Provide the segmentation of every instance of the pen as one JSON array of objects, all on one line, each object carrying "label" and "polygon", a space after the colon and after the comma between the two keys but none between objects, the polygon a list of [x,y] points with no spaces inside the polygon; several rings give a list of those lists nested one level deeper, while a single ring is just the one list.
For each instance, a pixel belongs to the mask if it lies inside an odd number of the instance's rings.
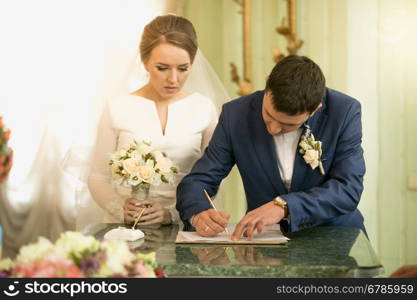
[{"label": "pen", "polygon": [[131,230],[135,229],[136,226],[143,213],[145,210],[145,209],[144,207],[136,219],[131,229],[133,229]]},{"label": "pen", "polygon": [[[206,190],[204,188],[203,192],[204,191],[206,197],[213,208],[217,213],[218,211],[214,205],[213,201],[212,201],[210,196],[208,194]],[[225,232],[228,234],[229,234],[228,230],[226,229],[228,228],[225,228]]]}]

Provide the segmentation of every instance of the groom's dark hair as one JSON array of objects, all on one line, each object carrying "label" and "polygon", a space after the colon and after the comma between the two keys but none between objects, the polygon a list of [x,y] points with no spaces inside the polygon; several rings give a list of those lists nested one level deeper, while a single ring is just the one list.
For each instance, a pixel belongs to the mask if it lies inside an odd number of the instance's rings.
[{"label": "groom's dark hair", "polygon": [[325,78],[319,66],[306,56],[289,55],[277,63],[272,70],[267,81],[265,91],[272,93],[272,102],[275,110],[281,112],[291,115],[301,114],[306,112],[311,113],[317,108],[324,96],[325,90]]}]

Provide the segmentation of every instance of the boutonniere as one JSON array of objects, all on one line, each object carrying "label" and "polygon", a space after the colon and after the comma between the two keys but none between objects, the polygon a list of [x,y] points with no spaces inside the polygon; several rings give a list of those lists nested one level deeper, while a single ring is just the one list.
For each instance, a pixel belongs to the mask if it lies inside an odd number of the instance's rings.
[{"label": "boutonniere", "polygon": [[300,143],[299,144],[300,148],[299,152],[303,155],[303,158],[306,163],[310,165],[313,170],[318,167],[319,167],[321,174],[323,175],[325,174],[322,162],[322,145],[321,141],[316,141],[311,131],[310,127],[307,125],[304,133],[301,137]]}]

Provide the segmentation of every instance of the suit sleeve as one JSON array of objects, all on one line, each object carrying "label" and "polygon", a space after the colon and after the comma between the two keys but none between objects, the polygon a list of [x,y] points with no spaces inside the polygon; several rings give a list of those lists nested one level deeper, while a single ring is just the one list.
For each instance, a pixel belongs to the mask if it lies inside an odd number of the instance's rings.
[{"label": "suit sleeve", "polygon": [[299,225],[308,224],[312,226],[319,225],[336,217],[347,214],[353,211],[357,208],[363,189],[363,177],[365,173],[365,165],[361,143],[362,136],[361,115],[361,108],[359,102],[354,102],[347,113],[338,138],[334,159],[330,168],[327,172],[329,179],[325,181],[322,185],[303,191],[286,194],[281,196],[288,204],[289,213],[291,220],[289,227],[289,231],[297,231],[301,229]]},{"label": "suit sleeve", "polygon": [[230,130],[228,124],[227,109],[224,105],[219,121],[214,131],[212,138],[203,155],[194,165],[189,174],[183,178],[177,188],[177,203],[176,207],[185,226],[185,230],[189,230],[191,227],[188,220],[195,214],[208,209],[211,207],[202,190],[206,189],[210,196],[215,195],[221,182],[229,173],[235,163],[230,135]]}]

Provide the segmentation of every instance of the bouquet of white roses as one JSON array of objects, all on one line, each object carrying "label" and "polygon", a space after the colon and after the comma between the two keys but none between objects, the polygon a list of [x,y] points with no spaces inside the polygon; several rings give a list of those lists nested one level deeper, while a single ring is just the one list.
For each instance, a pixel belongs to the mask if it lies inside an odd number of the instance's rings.
[{"label": "bouquet of white roses", "polygon": [[167,154],[152,147],[151,143],[143,141],[142,144],[135,140],[133,142],[112,154],[109,163],[111,170],[113,180],[118,184],[128,187],[132,187],[132,191],[139,189],[145,190],[149,190],[151,185],[157,186],[163,183],[168,184],[173,183],[174,179],[174,174],[178,173],[177,168],[173,166],[172,161],[168,158]]}]

